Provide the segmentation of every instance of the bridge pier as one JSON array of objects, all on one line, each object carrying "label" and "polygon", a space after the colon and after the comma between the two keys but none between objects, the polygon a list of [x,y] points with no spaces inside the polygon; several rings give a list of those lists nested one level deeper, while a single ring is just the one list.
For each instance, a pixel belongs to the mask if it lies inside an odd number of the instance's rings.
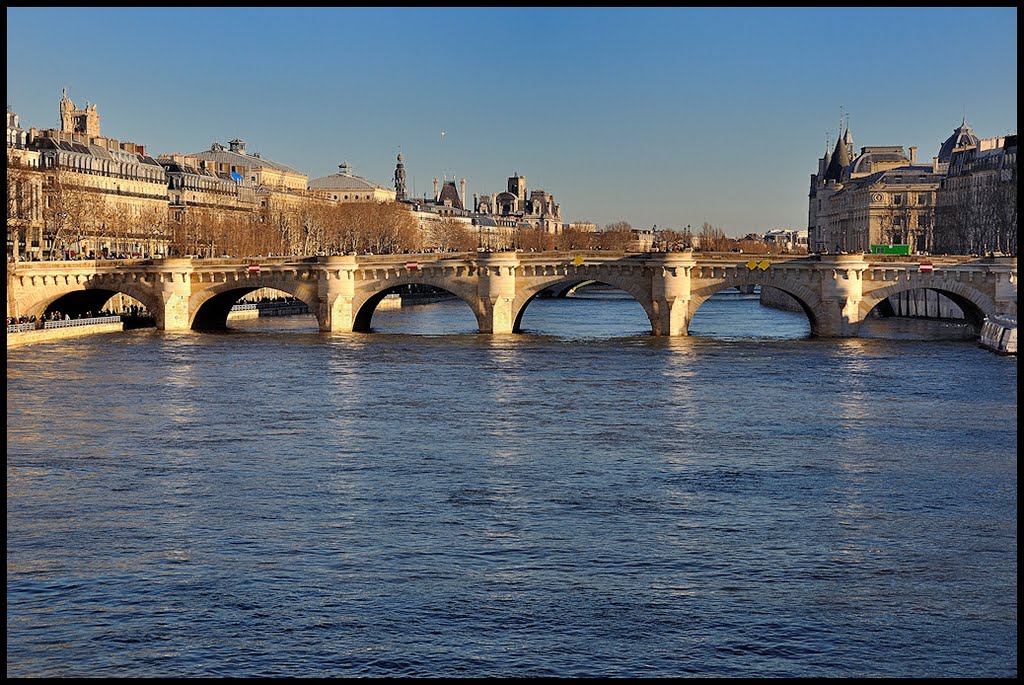
[{"label": "bridge pier", "polygon": [[322,257],[318,259],[318,288],[319,306],[316,314],[321,332],[353,332],[356,313],[353,309],[354,295],[354,273],[357,267],[355,255]]},{"label": "bridge pier", "polygon": [[989,269],[994,280],[994,300],[997,313],[1017,317],[1017,289],[1016,257],[992,257]]},{"label": "bridge pier", "polygon": [[691,269],[697,264],[690,253],[665,253],[652,260],[655,265],[652,281],[652,328],[655,336],[687,336],[690,319],[689,309],[691,298]]},{"label": "bridge pier", "polygon": [[863,297],[863,274],[868,265],[861,253],[844,255],[823,255],[819,264],[819,276],[821,280],[821,307],[813,327],[812,334],[824,337],[855,337],[863,319],[860,310],[860,304]]},{"label": "bridge pier", "polygon": [[154,281],[158,305],[153,313],[157,329],[168,331],[187,331],[191,327],[189,304],[190,297],[192,293],[191,276],[193,269],[192,258],[166,258],[154,261],[151,274]]},{"label": "bridge pier", "polygon": [[513,308],[516,292],[516,269],[519,263],[517,253],[482,253],[478,260],[478,294],[481,304],[481,312],[478,316],[479,332],[493,334],[509,334],[513,332],[516,316]]}]

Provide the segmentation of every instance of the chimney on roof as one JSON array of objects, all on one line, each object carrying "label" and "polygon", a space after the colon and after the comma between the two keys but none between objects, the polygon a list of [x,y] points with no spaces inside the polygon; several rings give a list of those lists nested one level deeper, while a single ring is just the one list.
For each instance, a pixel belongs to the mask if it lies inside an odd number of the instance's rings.
[{"label": "chimney on roof", "polygon": [[909,146],[909,152],[910,160],[911,164],[916,164],[917,148],[916,146]]}]

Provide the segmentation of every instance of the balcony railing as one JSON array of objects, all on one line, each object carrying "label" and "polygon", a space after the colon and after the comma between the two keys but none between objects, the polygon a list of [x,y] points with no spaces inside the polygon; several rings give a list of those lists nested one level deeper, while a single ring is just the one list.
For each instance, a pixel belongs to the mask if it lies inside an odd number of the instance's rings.
[{"label": "balcony railing", "polygon": [[64,328],[88,325],[117,323],[121,322],[121,316],[108,316],[106,317],[97,317],[81,319],[58,320],[52,321],[45,321],[43,328],[47,329]]}]

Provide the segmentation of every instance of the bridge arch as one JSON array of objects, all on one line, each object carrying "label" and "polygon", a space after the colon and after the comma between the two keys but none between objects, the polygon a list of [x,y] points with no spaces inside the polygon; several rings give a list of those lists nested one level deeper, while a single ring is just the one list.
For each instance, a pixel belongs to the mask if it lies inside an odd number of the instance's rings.
[{"label": "bridge arch", "polygon": [[889,297],[913,290],[932,290],[945,296],[954,302],[963,312],[966,321],[979,333],[984,322],[985,317],[996,313],[996,306],[994,301],[986,295],[958,281],[939,281],[937,278],[935,282],[917,282],[903,281],[865,293],[860,303],[858,327],[868,316],[871,311]]},{"label": "bridge arch", "polygon": [[398,291],[403,287],[411,285],[426,285],[448,292],[467,304],[476,319],[479,330],[484,330],[486,318],[475,284],[465,284],[442,278],[427,272],[409,272],[400,274],[395,278],[390,278],[385,281],[357,282],[352,305],[353,319],[352,331],[357,332],[370,332],[372,317],[378,305],[387,295]]},{"label": "bridge arch", "polygon": [[305,303],[313,314],[319,318],[319,300],[315,285],[288,280],[258,278],[242,282],[225,282],[213,284],[192,294],[189,299],[189,328],[195,330],[214,330],[227,328],[227,319],[232,307],[244,296],[263,288],[282,291]]},{"label": "bridge arch", "polygon": [[60,287],[59,284],[44,289],[43,296],[23,308],[22,315],[34,316],[41,321],[49,312],[57,311],[74,316],[90,311],[98,312],[108,300],[120,293],[137,301],[156,317],[160,311],[159,299],[152,291],[131,281],[113,281],[109,279],[93,278],[75,287]]},{"label": "bridge arch", "polygon": [[794,281],[767,271],[739,272],[725,276],[722,280],[692,290],[687,322],[692,321],[701,305],[712,296],[722,290],[735,287],[754,286],[771,287],[784,292],[795,300],[807,317],[812,335],[816,335],[821,315],[822,302],[819,295],[807,287]]},{"label": "bridge arch", "polygon": [[521,323],[527,307],[545,290],[555,290],[561,297],[585,283],[607,285],[628,293],[643,309],[651,325],[652,333],[657,329],[651,294],[636,280],[627,279],[612,273],[601,273],[599,274],[579,274],[555,276],[541,281],[537,281],[518,289],[512,306],[513,332],[517,333],[521,332]]}]

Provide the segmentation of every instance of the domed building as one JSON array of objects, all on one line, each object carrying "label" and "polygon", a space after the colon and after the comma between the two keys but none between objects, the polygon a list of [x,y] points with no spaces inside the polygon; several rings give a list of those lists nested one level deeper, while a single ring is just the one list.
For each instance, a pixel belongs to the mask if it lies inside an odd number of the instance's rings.
[{"label": "domed building", "polygon": [[944,141],[941,147],[937,157],[940,164],[948,165],[955,149],[965,147],[975,147],[980,141],[973,131],[966,123],[965,117],[960,126],[953,130],[953,134]]},{"label": "domed building", "polygon": [[343,162],[339,167],[339,172],[311,180],[308,185],[309,190],[316,194],[337,202],[379,202],[394,201],[396,197],[396,191],[382,186],[368,179],[353,174],[351,165],[347,162]]}]

